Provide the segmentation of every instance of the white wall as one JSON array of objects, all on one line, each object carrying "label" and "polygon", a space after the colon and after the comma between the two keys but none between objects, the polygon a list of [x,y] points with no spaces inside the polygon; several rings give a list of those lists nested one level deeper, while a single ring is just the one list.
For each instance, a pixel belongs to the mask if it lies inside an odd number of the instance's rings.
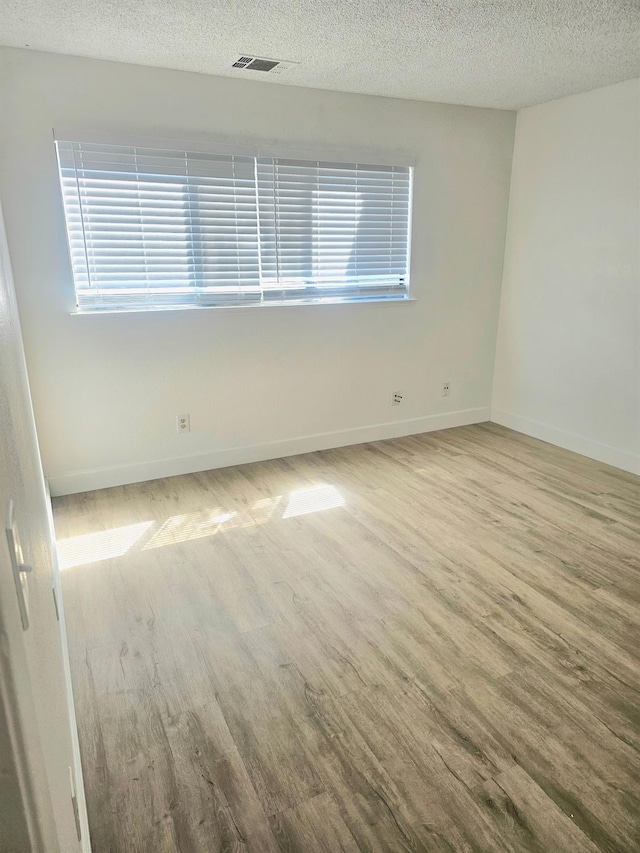
[{"label": "white wall", "polygon": [[635,80],[523,110],[518,113],[491,419],[529,434],[640,474],[640,81]]},{"label": "white wall", "polygon": [[[308,90],[4,48],[0,56],[6,119],[2,132],[5,156],[0,179],[45,470],[56,493],[211,467],[215,465],[487,419],[489,411],[515,117],[514,113]],[[412,282],[416,302],[404,304],[225,309],[101,316],[69,316],[74,301],[51,133],[53,127],[95,132],[229,140],[287,140],[295,147],[385,154],[400,151],[416,158]],[[192,433],[176,436],[175,414],[190,412]],[[406,395],[402,405],[391,409],[391,394],[398,389]],[[440,396],[441,381],[452,381],[451,397]]]}]

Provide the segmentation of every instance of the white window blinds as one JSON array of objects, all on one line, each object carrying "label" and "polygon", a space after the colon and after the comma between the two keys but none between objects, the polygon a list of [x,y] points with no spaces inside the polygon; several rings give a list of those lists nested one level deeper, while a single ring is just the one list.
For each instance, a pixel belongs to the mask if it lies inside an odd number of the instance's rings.
[{"label": "white window blinds", "polygon": [[232,305],[287,301],[321,301],[372,299],[401,299],[407,297],[411,184],[411,167],[351,164],[215,154],[127,146],[57,141],[58,160],[77,302],[80,309],[162,307],[174,305]]},{"label": "white window blinds", "polygon": [[337,297],[350,298],[401,297],[407,293],[407,275],[410,199],[410,169],[406,167],[375,166],[267,158],[258,158],[256,165],[260,222],[261,267],[264,293],[274,292],[281,299]]}]

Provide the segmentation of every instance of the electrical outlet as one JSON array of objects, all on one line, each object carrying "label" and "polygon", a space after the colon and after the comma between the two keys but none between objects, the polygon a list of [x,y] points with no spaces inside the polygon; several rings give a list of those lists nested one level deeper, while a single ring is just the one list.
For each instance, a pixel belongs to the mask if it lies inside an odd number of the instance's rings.
[{"label": "electrical outlet", "polygon": [[441,395],[444,397],[449,396],[451,391],[451,383],[448,381],[444,381],[442,384]]},{"label": "electrical outlet", "polygon": [[393,396],[392,397],[392,406],[398,406],[402,403],[403,399],[403,395],[402,394],[398,392],[394,392]]},{"label": "electrical outlet", "polygon": [[178,434],[190,432],[190,418],[189,414],[182,414],[176,416],[176,425]]}]

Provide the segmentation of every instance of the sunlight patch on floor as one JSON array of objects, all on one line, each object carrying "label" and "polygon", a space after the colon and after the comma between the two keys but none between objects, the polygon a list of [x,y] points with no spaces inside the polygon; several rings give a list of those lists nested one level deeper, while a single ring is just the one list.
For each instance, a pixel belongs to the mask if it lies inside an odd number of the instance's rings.
[{"label": "sunlight patch on floor", "polygon": [[[340,491],[333,486],[324,484],[293,491],[287,495],[259,499],[249,507],[238,510],[230,510],[222,506],[173,515],[160,524],[159,528],[143,543],[139,542],[157,522],[149,521],[59,540],[57,544],[59,565],[62,570],[125,555],[134,545],[140,543],[144,551],[208,537],[238,528],[246,528],[264,524],[274,518],[287,519],[344,506],[346,502]],[[286,500],[284,511],[280,509]],[[275,513],[279,508],[282,514]]]},{"label": "sunlight patch on floor", "polygon": [[341,493],[333,486],[327,485],[323,485],[296,491],[291,493],[288,504],[282,518],[284,519],[333,508],[344,506],[345,500]]},{"label": "sunlight patch on floor", "polygon": [[59,540],[56,542],[59,569],[64,570],[78,566],[98,562],[123,555],[134,545],[155,522],[151,521],[144,522]]}]

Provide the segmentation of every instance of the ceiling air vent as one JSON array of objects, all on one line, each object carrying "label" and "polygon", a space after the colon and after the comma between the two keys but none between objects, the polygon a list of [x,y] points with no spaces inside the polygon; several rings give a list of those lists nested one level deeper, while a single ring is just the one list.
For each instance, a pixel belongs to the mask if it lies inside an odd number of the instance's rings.
[{"label": "ceiling air vent", "polygon": [[232,64],[233,68],[252,71],[267,72],[273,74],[278,74],[295,68],[299,63],[295,62],[271,59],[246,55],[242,54]]}]

